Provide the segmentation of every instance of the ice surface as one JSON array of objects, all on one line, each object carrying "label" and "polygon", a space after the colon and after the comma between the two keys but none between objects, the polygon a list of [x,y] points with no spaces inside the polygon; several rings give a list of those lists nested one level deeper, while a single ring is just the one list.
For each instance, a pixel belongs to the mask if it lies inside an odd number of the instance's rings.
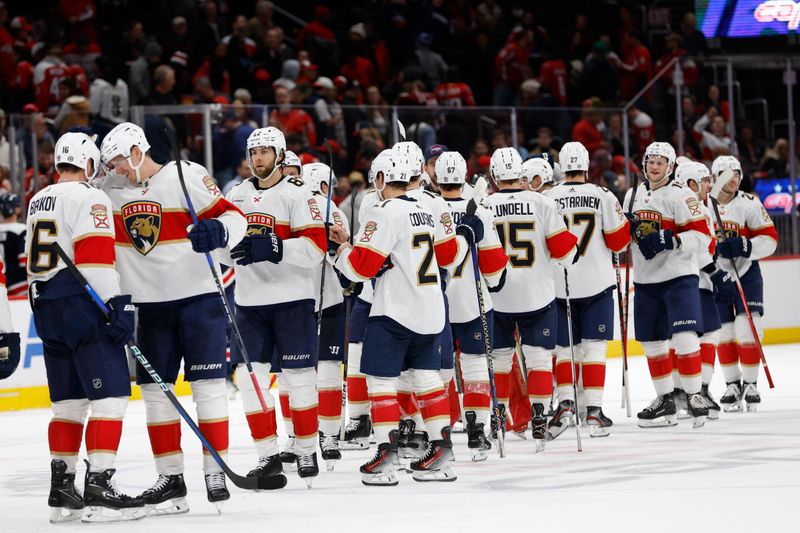
[{"label": "ice surface", "polygon": [[[231,487],[232,496],[220,517],[205,497],[199,443],[185,425],[183,435],[190,514],[103,526],[103,531],[235,532],[430,531],[453,527],[459,533],[470,531],[615,531],[690,533],[696,531],[795,531],[796,504],[800,495],[800,345],[767,346],[776,389],[770,391],[762,374],[759,381],[763,404],[758,413],[722,413],[720,419],[694,431],[687,420],[675,428],[639,429],[620,407],[620,359],[609,360],[604,412],[615,421],[611,437],[592,440],[584,429],[583,453],[577,454],[574,429],[566,431],[541,454],[533,454],[533,443],[508,436],[506,459],[500,460],[494,449],[486,463],[471,463],[464,434],[454,434],[458,479],[455,483],[419,483],[402,474],[399,487],[364,487],[356,469],[370,455],[367,451],[347,452],[333,473],[322,470],[310,491],[295,473],[288,473],[289,485],[281,491],[254,493]],[[78,523],[53,526],[48,523],[49,460],[46,433],[50,410],[0,413],[0,451],[0,532],[72,530],[97,527]],[[156,479],[147,435],[142,401],[130,404],[117,463],[119,487],[137,494]],[[231,402],[231,466],[243,475],[257,462],[238,398]],[[634,415],[654,397],[644,358],[636,357],[630,363]],[[725,387],[718,367],[711,390],[717,400]]]}]

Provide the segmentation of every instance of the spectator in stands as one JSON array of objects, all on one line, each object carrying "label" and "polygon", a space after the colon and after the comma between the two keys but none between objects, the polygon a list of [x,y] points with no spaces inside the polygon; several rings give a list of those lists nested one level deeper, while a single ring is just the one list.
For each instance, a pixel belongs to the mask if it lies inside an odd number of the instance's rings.
[{"label": "spectator in stands", "polygon": [[0,85],[6,86],[10,83],[14,76],[15,70],[15,56],[13,48],[13,44],[14,40],[11,34],[6,27],[8,19],[8,11],[4,2],[0,6]]},{"label": "spectator in stands", "polygon": [[21,140],[26,163],[29,168],[34,164],[34,147],[33,143],[35,138],[36,145],[55,145],[55,139],[48,129],[44,114],[37,112],[28,115],[24,126],[18,130],[16,137]]},{"label": "spectator in stands", "polygon": [[123,37],[114,54],[117,59],[127,65],[131,65],[135,61],[142,55],[144,48],[147,43],[147,37],[145,34],[143,24],[138,20],[130,20],[128,28]]},{"label": "spectator in stands", "polygon": [[223,186],[234,177],[241,160],[241,154],[246,153],[248,136],[255,130],[251,126],[241,120],[234,107],[227,107],[223,114],[221,127],[214,136],[215,177],[220,185]]},{"label": "spectator in stands", "polygon": [[648,145],[655,141],[655,124],[650,116],[633,105],[628,110],[628,118],[631,132],[636,140],[638,153],[643,154]]},{"label": "spectator in stands", "polygon": [[301,151],[303,147],[316,146],[317,142],[317,136],[313,121],[309,114],[301,109],[296,109],[292,107],[291,98],[289,90],[282,86],[275,87],[275,100],[277,108],[273,110],[270,115],[269,124],[282,130],[287,137],[288,144],[288,137],[293,134],[299,136]]},{"label": "spectator in stands", "polygon": [[576,59],[583,62],[587,55],[591,52],[593,40],[588,28],[588,19],[586,15],[581,13],[576,16],[575,23],[575,28],[572,33],[569,50],[570,54],[570,59]]},{"label": "spectator in stands", "polygon": [[[107,132],[117,124],[128,120],[129,108],[129,92],[127,84],[122,79],[118,77],[110,59],[104,56],[100,56],[95,60],[98,76],[92,83],[90,87],[89,98],[91,111],[94,122],[93,128],[99,126],[103,133]],[[158,71],[159,66],[156,70],[156,76]]]},{"label": "spectator in stands", "polygon": [[214,90],[209,79],[205,77],[201,77],[196,80],[194,84],[194,103],[200,104],[219,103],[227,103],[227,100],[223,97],[217,94]]},{"label": "spectator in stands", "polygon": [[66,98],[54,120],[54,124],[61,135],[71,128],[80,126],[84,127],[88,127],[90,123],[91,113],[91,108],[89,100],[81,94],[73,94]]},{"label": "spectator in stands", "polygon": [[420,33],[417,37],[417,47],[415,53],[417,62],[426,74],[431,87],[435,87],[440,83],[445,80],[448,66],[441,55],[431,49],[433,42],[433,38],[431,34],[425,33]]},{"label": "spectator in stands", "polygon": [[236,175],[221,188],[224,196],[234,187],[240,183],[252,177],[252,173],[250,169],[248,159],[245,157],[241,157],[236,168]]},{"label": "spectator in stands", "polygon": [[[767,177],[774,178],[784,178],[789,176],[790,166],[789,142],[784,138],[778,138],[771,149],[767,150],[761,163],[759,170],[764,173]],[[799,160],[797,168],[800,168],[800,162]]]},{"label": "spectator in stands", "polygon": [[178,103],[173,91],[176,83],[175,72],[173,68],[167,65],[160,65],[154,70],[153,77],[153,89],[149,96],[148,101],[148,105],[175,105]]},{"label": "spectator in stands", "polygon": [[739,151],[739,156],[743,169],[744,175],[751,175],[759,170],[759,165],[763,159],[765,154],[766,148],[764,143],[756,140],[753,125],[746,122],[741,128],[737,146]]},{"label": "spectator in stands", "polygon": [[541,85],[547,89],[557,100],[560,106],[567,106],[567,89],[568,81],[567,66],[561,57],[557,54],[553,53],[549,46],[542,50],[543,60],[540,70],[540,79]]},{"label": "spectator in stands", "polygon": [[598,96],[601,100],[609,102],[616,100],[617,86],[616,61],[609,51],[607,42],[601,38],[594,42],[593,50],[586,58],[583,69],[580,83],[583,90],[582,97]]},{"label": "spectator in stands", "polygon": [[218,19],[218,6],[214,0],[205,0],[202,5],[202,21],[199,25],[199,29],[194,33],[197,40],[197,54],[201,59],[211,54],[221,40],[222,35]]},{"label": "spectator in stands", "polygon": [[145,45],[142,55],[131,64],[129,71],[128,84],[130,91],[130,101],[131,105],[141,105],[145,101],[151,90],[151,70],[160,62],[162,54],[162,48],[157,42],[151,41]]},{"label": "spectator in stands", "polygon": [[231,77],[227,67],[227,45],[223,42],[219,42],[214,49],[213,54],[204,60],[195,74],[193,80],[195,82],[200,78],[207,78],[211,84],[215,92],[229,98],[231,90]]},{"label": "spectator in stands", "polygon": [[308,50],[314,60],[315,63],[323,65],[327,68],[331,64],[337,48],[336,38],[334,33],[328,25],[331,15],[331,10],[327,6],[319,4],[314,8],[314,19],[305,25],[298,33],[296,43],[298,50]]},{"label": "spectator in stands", "polygon": [[494,71],[494,56],[489,38],[487,34],[483,32],[478,32],[473,38],[465,55],[468,59],[464,72],[466,81],[471,87],[478,105],[490,105],[493,100],[493,79],[485,73]]},{"label": "spectator in stands", "polygon": [[436,98],[440,105],[447,107],[475,107],[475,100],[471,88],[463,82],[460,70],[457,66],[451,66],[447,68],[445,80],[436,87],[435,92]]},{"label": "spectator in stands", "polygon": [[537,155],[548,154],[550,162],[558,162],[558,158],[559,152],[552,146],[553,140],[552,130],[546,126],[539,128],[537,133],[536,144],[531,148],[530,153],[532,155]]},{"label": "spectator in stands", "polygon": [[27,170],[25,179],[26,205],[36,192],[56,182],[58,175],[54,166],[54,145],[50,142],[41,142],[37,148],[37,162]]},{"label": "spectator in stands", "polygon": [[719,87],[714,84],[710,84],[707,90],[706,98],[704,102],[704,111],[706,111],[712,107],[716,108],[717,114],[721,115],[724,120],[728,122],[730,118],[730,109],[729,102],[721,98]]},{"label": "spectator in stands", "polygon": [[477,139],[474,143],[470,152],[470,155],[467,161],[468,172],[468,176],[478,173],[488,171],[488,163],[484,165],[482,159],[483,158],[489,159],[490,153],[488,144],[482,139]]},{"label": "spectator in stands", "polygon": [[341,105],[335,100],[336,90],[333,82],[330,78],[324,77],[319,77],[314,84],[314,89],[319,97],[314,104],[314,110],[320,129],[317,130],[327,139],[334,139],[343,147],[347,146],[347,141]]},{"label": "spectator in stands", "polygon": [[528,62],[528,55],[533,39],[533,32],[517,27],[512,30],[505,45],[498,53],[495,60],[495,83],[493,105],[506,106],[515,105],[519,98],[519,90],[521,83],[532,76]]},{"label": "spectator in stands", "polygon": [[[621,113],[611,113],[607,119],[607,127],[603,133],[605,141],[606,141],[613,157],[620,155],[624,155],[624,133]],[[630,155],[633,157],[637,153],[637,144],[631,141],[629,144]]]},{"label": "spectator in stands", "polygon": [[[33,75],[33,82],[37,95],[42,92],[50,93],[51,88],[46,86],[42,87],[43,82],[45,82],[45,72],[52,67],[67,67],[66,63],[62,60],[62,46],[58,43],[44,43],[45,55],[35,65]],[[40,105],[40,109],[45,110],[44,106]]]},{"label": "spectator in stands", "polygon": [[705,35],[697,29],[696,18],[694,12],[687,12],[683,18],[680,26],[684,46],[690,55],[695,56],[707,56],[709,51],[708,45]]},{"label": "spectator in stands", "polygon": [[503,20],[503,12],[501,8],[498,4],[497,0],[486,0],[478,5],[475,16],[475,20],[479,28],[489,31],[491,33],[498,32],[501,28]]},{"label": "spectator in stands", "polygon": [[[10,141],[6,138],[6,132],[7,118],[4,110],[0,108],[0,169],[7,174],[11,171],[11,151],[12,149]],[[14,147],[15,165],[18,166],[22,163],[20,159],[22,155],[19,145]]]},{"label": "spectator in stands", "polygon": [[187,18],[181,16],[177,16],[172,19],[170,33],[163,38],[161,42],[163,47],[164,57],[172,59],[177,51],[185,54],[187,65],[195,68],[199,63],[200,58],[196,52],[196,36],[189,34]]},{"label": "spectator in stands", "polygon": [[376,86],[367,87],[366,94],[366,114],[373,125],[379,132],[382,137],[386,138],[389,130],[390,115],[387,103]]},{"label": "spectator in stands", "polygon": [[294,52],[284,41],[284,31],[279,27],[275,27],[267,30],[263,49],[256,57],[256,62],[264,67],[269,72],[271,79],[277,79],[280,75],[285,61],[294,57]]},{"label": "spectator in stands", "polygon": [[712,107],[693,125],[692,135],[701,150],[701,155],[702,159],[709,164],[719,155],[726,155],[731,153],[731,140],[728,135],[726,123],[722,116],[718,114],[716,107]]},{"label": "spectator in stands", "polygon": [[255,15],[248,21],[247,30],[247,35],[257,43],[263,43],[266,37],[268,31],[275,27],[273,20],[273,5],[271,1],[267,0],[259,0],[255,6]]},{"label": "spectator in stands", "polygon": [[240,87],[249,85],[251,80],[250,68],[257,50],[256,42],[247,36],[247,27],[248,23],[246,17],[240,15],[235,17],[232,27],[232,33],[227,35],[220,41],[226,45],[225,66],[229,73],[232,87]]},{"label": "spectator in stands", "polygon": [[641,37],[636,30],[626,33],[626,53],[624,53],[622,59],[625,64],[631,66],[620,71],[620,89],[622,100],[629,100],[639,92],[653,76],[653,63],[650,51],[641,41]]},{"label": "spectator in stands", "polygon": [[349,79],[358,81],[360,87],[369,87],[378,83],[378,77],[373,62],[367,57],[368,53],[365,41],[366,37],[366,28],[363,23],[359,23],[352,26],[349,30],[347,43],[345,43],[344,56],[344,61],[340,69],[339,73]]},{"label": "spectator in stands", "polygon": [[582,143],[589,152],[590,156],[593,156],[594,152],[602,148],[608,149],[608,145],[603,138],[602,131],[604,128],[601,111],[598,108],[602,106],[602,102],[595,98],[584,101],[582,114],[582,118],[574,126],[572,132],[572,140]]}]

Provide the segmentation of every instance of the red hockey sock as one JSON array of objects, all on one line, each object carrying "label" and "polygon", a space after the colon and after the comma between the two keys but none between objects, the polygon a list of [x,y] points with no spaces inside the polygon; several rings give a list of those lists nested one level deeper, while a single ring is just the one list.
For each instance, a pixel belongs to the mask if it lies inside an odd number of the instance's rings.
[{"label": "red hockey sock", "polygon": [[[228,417],[222,419],[206,420],[198,420],[198,426],[202,434],[208,441],[211,446],[215,448],[218,453],[222,454],[227,452],[229,444]],[[203,447],[203,453],[208,454],[207,448]]]},{"label": "red hockey sock", "polygon": [[77,455],[80,448],[83,431],[83,423],[62,419],[52,419],[48,428],[48,438],[50,453],[54,455]]}]

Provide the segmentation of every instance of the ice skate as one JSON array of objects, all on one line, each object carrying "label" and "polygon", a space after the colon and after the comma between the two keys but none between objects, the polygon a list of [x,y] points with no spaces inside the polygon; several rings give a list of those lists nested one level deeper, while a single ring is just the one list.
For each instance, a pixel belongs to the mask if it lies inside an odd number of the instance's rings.
[{"label": "ice skate", "polygon": [[428,437],[427,432],[415,431],[416,424],[413,420],[409,419],[400,421],[398,437],[398,455],[401,460],[410,461],[415,461],[422,457],[426,452],[428,445]]},{"label": "ice skate", "polygon": [[742,410],[742,386],[740,382],[735,381],[733,382],[727,383],[727,388],[719,402],[724,412],[737,412]]},{"label": "ice skate", "polygon": [[51,461],[51,487],[48,499],[48,505],[50,508],[50,523],[58,523],[76,520],[80,518],[84,509],[83,497],[77,490],[75,486],[75,473],[70,474],[66,473],[67,467],[66,462],[56,459]]},{"label": "ice skate", "polygon": [[559,402],[554,415],[547,427],[549,436],[549,440],[555,439],[574,422],[575,410],[575,403],[571,400],[564,400]]},{"label": "ice skate", "polygon": [[673,398],[675,405],[678,420],[689,419],[691,416],[689,412],[688,402],[688,398],[687,394],[683,389],[679,388],[675,388],[673,391]]},{"label": "ice skate", "polygon": [[708,384],[703,384],[701,388],[701,395],[708,409],[708,420],[717,420],[721,409],[719,404],[713,398],[710,393]]},{"label": "ice skate", "polygon": [[645,428],[656,427],[665,427],[677,425],[677,415],[672,391],[653,400],[649,406],[637,414],[638,422],[639,427]]},{"label": "ice skate", "polygon": [[187,492],[182,473],[176,475],[160,475],[154,485],[146,490],[140,495],[145,505],[145,511],[148,516],[155,516],[175,514],[181,514],[189,512],[189,508],[186,498]]},{"label": "ice skate", "polygon": [[701,393],[696,393],[688,396],[688,407],[690,416],[691,416],[694,428],[703,427],[708,413],[708,407]]},{"label": "ice skate", "polygon": [[316,451],[311,453],[297,456],[297,471],[300,478],[305,480],[308,488],[312,488],[312,482],[314,477],[318,476],[319,470]]},{"label": "ice skate", "polygon": [[339,449],[339,442],[338,435],[324,435],[320,432],[319,434],[320,448],[322,452],[322,458],[325,462],[328,471],[333,471],[337,462],[341,459],[341,453]]},{"label": "ice skate", "polygon": [[278,453],[271,456],[260,457],[257,466],[249,472],[248,471],[247,477],[254,478],[261,478],[266,477],[279,476],[284,479],[284,485],[286,477],[283,473],[283,464]]},{"label": "ice skate", "polygon": [[339,450],[357,450],[368,449],[370,445],[370,436],[372,429],[371,418],[367,415],[362,415],[358,417],[350,419],[345,429],[345,435],[344,440],[339,443]]},{"label": "ice skate", "polygon": [[142,497],[132,497],[118,491],[112,479],[116,469],[108,469],[101,472],[88,472],[88,461],[85,480],[84,495],[84,508],[81,522],[98,523],[129,521],[144,518],[146,514]]},{"label": "ice skate", "polygon": [[546,442],[548,438],[547,424],[547,420],[544,414],[544,405],[535,403],[532,406],[532,416],[531,423],[532,429],[531,431],[535,446],[535,452],[538,453],[544,451]]},{"label": "ice skate", "polygon": [[743,394],[747,412],[756,412],[761,402],[760,394],[758,390],[755,382],[751,383],[744,383],[744,390]]},{"label": "ice skate", "polygon": [[590,427],[590,437],[607,437],[610,433],[611,427],[613,424],[612,420],[605,416],[601,407],[593,406],[587,406],[586,424]]},{"label": "ice skate", "polygon": [[397,444],[399,434],[399,430],[392,430],[389,435],[390,442],[386,443],[381,443],[372,459],[360,467],[360,471],[362,475],[362,484],[369,486],[395,486],[399,483],[397,471],[400,467]]},{"label": "ice skate", "polygon": [[224,473],[205,474],[205,481],[208,501],[215,504],[218,514],[222,514],[222,510],[223,502],[230,499],[230,494],[226,486],[226,482]]},{"label": "ice skate", "polygon": [[475,411],[465,411],[465,417],[467,424],[468,447],[472,453],[472,461],[477,462],[486,460],[488,456],[487,451],[491,449],[491,444],[484,434],[484,423],[477,423],[477,417]]},{"label": "ice skate", "polygon": [[411,463],[412,476],[415,481],[426,482],[432,481],[443,482],[455,481],[457,478],[452,468],[452,464],[455,460],[452,450],[452,442],[450,436],[450,428],[447,427],[442,430],[442,439],[430,441],[426,453],[417,461]]},{"label": "ice skate", "polygon": [[289,436],[285,445],[284,451],[280,453],[280,458],[281,460],[289,471],[296,471],[297,467],[296,466],[297,457],[296,448],[296,441],[294,436]]}]

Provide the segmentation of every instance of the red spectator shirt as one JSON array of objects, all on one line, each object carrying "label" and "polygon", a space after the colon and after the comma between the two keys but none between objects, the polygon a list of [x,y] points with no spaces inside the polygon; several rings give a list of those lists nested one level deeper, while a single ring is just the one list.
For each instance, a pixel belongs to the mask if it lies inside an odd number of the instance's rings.
[{"label": "red spectator shirt", "polygon": [[88,82],[84,68],[78,65],[64,66],[66,65],[54,65],[46,69],[43,80],[34,88],[35,92],[37,107],[43,111],[47,110],[50,106],[59,105],[69,95],[61,93],[60,84],[62,80],[69,78],[75,78],[80,89],[84,95],[88,95]]},{"label": "red spectator shirt", "polygon": [[586,119],[582,119],[576,123],[572,131],[572,141],[581,142],[591,154],[602,147],[603,136],[596,126]]},{"label": "red spectator shirt", "polygon": [[369,59],[360,56],[355,58],[352,62],[345,63],[340,70],[340,74],[351,80],[356,80],[364,91],[368,87],[378,84],[378,80],[374,65]]},{"label": "red spectator shirt", "polygon": [[280,129],[287,137],[292,134],[298,134],[303,135],[307,142],[307,146],[316,146],[317,135],[313,121],[310,115],[304,111],[299,109],[292,109],[287,113],[279,113],[277,109],[271,112],[270,119],[270,124]]},{"label": "red spectator shirt", "polygon": [[335,34],[327,27],[322,23],[316,20],[313,20],[304,26],[300,31],[297,38],[297,48],[301,50],[305,49],[305,40],[310,37],[317,37],[324,40],[335,41]]},{"label": "red spectator shirt", "polygon": [[567,103],[567,86],[568,82],[567,69],[566,65],[563,60],[557,59],[552,59],[544,62],[541,67],[540,74],[541,84],[545,87],[558,99],[559,103],[564,107]]},{"label": "red spectator shirt", "polygon": [[464,83],[440,83],[435,90],[436,98],[441,105],[451,107],[471,107],[476,105],[472,91],[468,85]]},{"label": "red spectator shirt", "polygon": [[496,81],[504,81],[513,88],[519,87],[525,78],[524,74],[528,60],[526,50],[516,42],[508,42],[498,53],[495,59],[496,77]]},{"label": "red spectator shirt", "polygon": [[642,112],[640,112],[632,122],[632,127],[638,146],[639,151],[643,154],[648,146],[655,140],[655,130],[652,118],[648,115]]}]

